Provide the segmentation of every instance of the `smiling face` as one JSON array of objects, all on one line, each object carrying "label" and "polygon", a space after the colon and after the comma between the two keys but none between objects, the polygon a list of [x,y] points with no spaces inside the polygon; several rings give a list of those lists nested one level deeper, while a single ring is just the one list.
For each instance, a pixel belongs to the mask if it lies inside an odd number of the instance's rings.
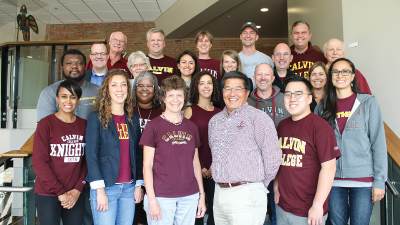
[{"label": "smiling face", "polygon": [[180,89],[177,90],[173,89],[172,90],[166,91],[165,96],[163,99],[165,106],[165,112],[172,113],[180,113],[184,105],[185,98],[184,94],[184,90]]},{"label": "smiling face", "polygon": [[256,88],[261,91],[265,91],[272,88],[272,84],[275,78],[272,68],[267,64],[261,64],[256,67],[255,72],[254,78],[255,80]]},{"label": "smiling face", "polygon": [[93,65],[93,68],[99,69],[103,69],[106,68],[107,64],[108,57],[109,57],[107,53],[107,49],[105,45],[105,44],[100,43],[102,44],[93,44],[91,48],[90,58]]},{"label": "smiling face", "polygon": [[66,54],[62,63],[63,74],[65,77],[79,82],[83,79],[85,71],[85,67],[82,56],[80,55],[74,55],[68,54],[67,56]]},{"label": "smiling face", "polygon": [[275,47],[274,52],[272,56],[272,59],[274,63],[277,70],[287,70],[289,67],[291,60],[292,62],[293,56],[291,53],[291,51],[288,45],[284,43],[280,43]]},{"label": "smiling face", "polygon": [[312,71],[311,72],[310,77],[310,81],[314,89],[319,89],[323,88],[326,84],[327,80],[327,76],[325,70],[325,69],[320,66],[318,66]]},{"label": "smiling face", "polygon": [[113,32],[110,36],[109,44],[110,48],[110,52],[117,54],[123,54],[121,53],[125,50],[126,42],[126,36],[121,32]]},{"label": "smiling face", "polygon": [[108,85],[111,102],[112,104],[123,105],[124,105],[128,92],[128,82],[125,76],[121,75],[114,75],[110,80]]},{"label": "smiling face", "polygon": [[347,61],[338,61],[333,65],[332,70],[332,83],[334,87],[338,90],[339,89],[351,90],[351,84],[354,79],[355,74],[352,72],[352,68]]},{"label": "smiling face", "polygon": [[184,76],[188,77],[192,76],[195,70],[195,61],[191,56],[186,54],[181,57],[179,62],[177,65],[177,66],[180,71],[182,76]]},{"label": "smiling face", "polygon": [[65,113],[73,113],[75,110],[79,100],[78,101],[78,97],[75,95],[74,95],[65,88],[64,87],[60,87],[59,91],[57,94],[56,98],[56,102],[59,108],[59,111],[61,111]]},{"label": "smiling face", "polygon": [[293,27],[292,34],[292,41],[294,45],[297,49],[302,49],[307,48],[308,44],[308,42],[310,42],[312,36],[311,32],[306,24],[302,23],[300,23]]},{"label": "smiling face", "polygon": [[242,32],[240,35],[240,40],[241,38],[242,45],[247,47],[254,46],[259,37],[256,31],[254,30],[250,27],[246,27]]},{"label": "smiling face", "polygon": [[163,50],[165,47],[165,43],[164,36],[163,34],[159,32],[154,32],[156,33],[150,33],[148,37],[147,44],[147,46],[149,50],[149,54],[152,55],[161,55],[163,54]]},{"label": "smiling face", "polygon": [[207,36],[206,35],[202,35],[204,36],[201,36],[196,44],[196,47],[200,54],[208,54],[212,46],[211,42]]},{"label": "smiling face", "polygon": [[249,92],[245,87],[245,81],[239,78],[229,78],[224,81],[223,96],[224,101],[228,112],[231,112],[236,109],[239,108],[247,102],[247,98],[249,94]]},{"label": "smiling face", "polygon": [[336,59],[344,57],[344,46],[343,42],[337,39],[330,39],[326,45],[325,54],[326,60],[327,58],[328,63],[332,63]]},{"label": "smiling face", "polygon": [[129,69],[132,74],[135,79],[139,74],[148,70],[148,66],[145,60],[139,57],[135,57]]},{"label": "smiling face", "polygon": [[211,99],[212,94],[213,90],[213,84],[211,75],[205,74],[207,75],[204,75],[200,78],[198,86],[199,96],[206,99]]},{"label": "smiling face", "polygon": [[136,85],[136,93],[137,99],[140,103],[144,104],[148,104],[149,103],[153,100],[154,94],[154,86],[151,79],[149,78],[142,78]]},{"label": "smiling face", "polygon": [[238,69],[238,64],[233,58],[228,55],[224,55],[223,58],[223,65],[222,63],[223,68],[226,73],[228,72],[235,71]]},{"label": "smiling face", "polygon": [[286,109],[292,117],[292,119],[296,121],[301,119],[311,113],[310,105],[312,101],[312,96],[307,87],[303,82],[297,81],[293,81],[295,82],[289,82],[286,87],[285,89],[284,98],[284,104]]}]

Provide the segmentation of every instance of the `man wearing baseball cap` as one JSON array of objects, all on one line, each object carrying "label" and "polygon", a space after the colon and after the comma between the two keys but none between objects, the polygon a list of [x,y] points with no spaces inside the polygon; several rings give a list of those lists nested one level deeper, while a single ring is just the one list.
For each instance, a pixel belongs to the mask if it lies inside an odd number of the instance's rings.
[{"label": "man wearing baseball cap", "polygon": [[239,54],[240,59],[242,64],[242,72],[251,79],[254,74],[255,66],[262,63],[266,63],[274,67],[273,62],[271,58],[267,55],[261,52],[256,49],[256,42],[259,38],[259,31],[255,23],[250,21],[243,24],[241,28],[241,32],[240,37],[242,44],[242,50]]}]

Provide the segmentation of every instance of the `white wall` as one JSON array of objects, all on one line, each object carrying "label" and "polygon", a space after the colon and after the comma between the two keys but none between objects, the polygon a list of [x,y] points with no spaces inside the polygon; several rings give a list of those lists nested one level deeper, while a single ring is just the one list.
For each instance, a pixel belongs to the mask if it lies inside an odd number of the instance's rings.
[{"label": "white wall", "polygon": [[373,93],[377,98],[383,112],[384,119],[399,137],[400,135],[400,93],[399,89],[400,81],[400,70],[397,68],[400,63],[400,47],[399,43],[400,31],[400,13],[399,15],[400,4],[400,0],[383,0],[379,1],[371,0],[342,0],[343,14],[343,36],[346,44],[358,42],[358,47],[351,48],[347,49],[347,54],[366,77],[371,87]]}]

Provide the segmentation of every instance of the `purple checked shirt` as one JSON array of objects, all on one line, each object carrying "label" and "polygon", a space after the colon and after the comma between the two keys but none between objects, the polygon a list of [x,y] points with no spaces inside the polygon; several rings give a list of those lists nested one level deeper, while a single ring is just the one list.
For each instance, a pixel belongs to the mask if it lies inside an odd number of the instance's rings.
[{"label": "purple checked shirt", "polygon": [[213,179],[217,182],[227,183],[240,182],[263,182],[266,187],[275,178],[281,162],[281,150],[278,145],[277,133],[272,119],[265,113],[245,103],[244,105],[228,114],[226,107],[224,110],[212,117],[209,123],[209,143],[212,154],[212,164],[211,166]]}]

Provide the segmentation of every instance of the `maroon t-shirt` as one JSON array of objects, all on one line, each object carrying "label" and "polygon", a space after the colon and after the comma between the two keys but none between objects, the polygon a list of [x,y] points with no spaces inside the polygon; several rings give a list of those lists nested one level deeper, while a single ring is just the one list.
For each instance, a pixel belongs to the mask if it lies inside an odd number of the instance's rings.
[{"label": "maroon t-shirt", "polygon": [[355,72],[355,76],[357,83],[358,88],[361,94],[362,93],[367,94],[371,94],[371,92],[370,88],[366,79],[358,69],[356,69]]},{"label": "maroon t-shirt", "polygon": [[[111,64],[111,59],[109,58],[107,62],[107,66],[108,70],[115,69],[123,69],[129,73],[131,79],[132,77],[130,71],[127,66],[127,59],[126,59],[122,57],[119,60],[112,65]],[[91,70],[93,66],[93,65],[90,59],[86,66],[86,70]]]},{"label": "maroon t-shirt", "polygon": [[154,108],[150,109],[145,109],[138,107],[135,108],[135,114],[136,112],[139,116],[139,122],[141,131],[142,133],[144,129],[149,121],[158,116],[161,115],[162,111],[161,107]]},{"label": "maroon t-shirt", "polygon": [[175,75],[176,75],[177,69],[177,63],[175,59],[171,57],[165,55],[164,57],[160,59],[156,59],[152,58],[149,56],[147,57],[150,59],[151,71],[157,78],[158,79],[158,83],[161,87],[161,84],[162,80],[170,76]]},{"label": "maroon t-shirt", "polygon": [[171,197],[169,198],[181,197],[191,195],[199,191],[196,179],[194,174],[193,161],[195,150],[200,144],[198,129],[196,125],[189,120],[185,119],[178,125],[172,123],[159,116],[149,122],[143,132],[140,142],[141,145],[155,148],[155,151],[153,163],[153,182],[155,194],[158,197]]},{"label": "maroon t-shirt", "polygon": [[32,159],[33,167],[36,175],[35,184],[35,193],[48,196],[57,196],[73,189],[76,189],[82,192],[85,182],[85,177],[87,173],[87,169],[86,162],[84,158],[85,150],[85,138],[86,120],[77,117],[73,123],[66,123],[60,120],[53,114],[52,114],[39,121],[35,132]]},{"label": "maroon t-shirt", "polygon": [[308,45],[308,49],[303,53],[297,53],[294,49],[294,45],[291,46],[291,50],[293,57],[293,59],[289,67],[294,73],[307,79],[309,79],[309,72],[308,72],[311,67],[315,62],[320,61],[326,63],[326,60],[323,54],[320,50],[313,47],[311,43],[309,41]]},{"label": "maroon t-shirt", "polygon": [[130,154],[129,147],[130,149],[129,141],[129,137],[128,126],[126,122],[126,116],[124,115],[113,115],[113,120],[115,125],[119,140],[120,161],[119,164],[119,174],[116,183],[126,183],[131,182],[132,178],[131,171]]},{"label": "maroon t-shirt", "polygon": [[[281,121],[277,128],[280,146],[282,150],[282,162],[277,176],[279,192],[280,193],[279,206],[286,211],[294,214],[298,216],[307,217],[315,196],[317,187],[319,174],[321,169],[321,163],[340,157],[340,152],[336,144],[335,136],[332,128],[326,121],[314,114],[311,113],[304,118],[298,121],[293,121],[290,117]],[[324,215],[327,211],[327,201],[324,202]]]},{"label": "maroon t-shirt", "polygon": [[356,99],[356,95],[354,92],[352,95],[346,98],[341,99],[337,99],[336,106],[337,110],[336,115],[336,119],[339,129],[340,133],[343,133],[346,123],[348,119],[351,115],[351,111],[353,106]]},{"label": "maroon t-shirt", "polygon": [[210,119],[216,114],[221,111],[219,108],[215,107],[213,111],[209,111],[205,110],[197,105],[193,105],[191,106],[192,110],[192,115],[190,119],[190,120],[196,124],[199,130],[201,144],[198,150],[201,167],[202,168],[204,168],[209,169],[211,165],[212,160],[211,151],[208,142],[208,124]]},{"label": "maroon t-shirt", "polygon": [[220,61],[215,59],[198,59],[198,61],[201,71],[207,71],[219,81],[220,79],[221,81],[220,68]]}]

